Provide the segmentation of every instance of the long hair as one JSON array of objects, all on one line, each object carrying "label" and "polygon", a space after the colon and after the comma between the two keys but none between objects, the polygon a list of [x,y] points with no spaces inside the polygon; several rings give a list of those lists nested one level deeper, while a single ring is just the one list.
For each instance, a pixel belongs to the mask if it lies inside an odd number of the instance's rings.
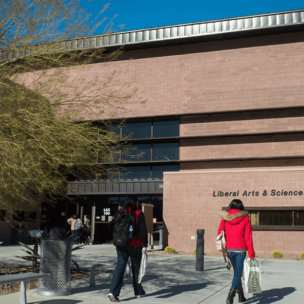
[{"label": "long hair", "polygon": [[241,200],[237,199],[233,199],[229,205],[228,208],[229,206],[229,210],[233,209],[242,210],[242,211],[244,210],[244,206]]},{"label": "long hair", "polygon": [[125,210],[126,209],[130,207],[131,211],[131,212],[135,213],[136,209],[138,209],[137,207],[137,203],[138,199],[136,195],[127,195],[127,197],[125,199],[121,209],[120,209],[119,213],[122,214]]},{"label": "long hair", "polygon": [[134,234],[135,236],[138,232],[138,231],[135,218],[135,212],[138,208],[137,207],[137,203],[138,199],[136,195],[127,195],[122,206],[116,215],[113,220],[115,220],[112,222],[116,223],[119,216],[122,215],[125,211],[126,208],[127,210],[130,206],[132,219],[133,224]]}]

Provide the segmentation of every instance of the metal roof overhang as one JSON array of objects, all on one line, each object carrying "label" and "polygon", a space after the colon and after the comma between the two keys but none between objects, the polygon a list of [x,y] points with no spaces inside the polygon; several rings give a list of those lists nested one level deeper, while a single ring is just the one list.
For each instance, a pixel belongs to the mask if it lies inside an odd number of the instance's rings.
[{"label": "metal roof overhang", "polygon": [[[304,9],[299,10],[287,11],[281,12],[232,18],[209,21],[191,23],[167,26],[145,29],[130,31],[114,33],[110,35],[98,35],[62,41],[58,42],[61,50],[68,51],[101,48],[101,47],[110,48],[122,46],[126,49],[137,49],[173,45],[192,43],[204,41],[208,41],[248,37],[304,30]],[[9,59],[19,57],[21,54],[17,51],[11,52],[3,50],[0,54],[0,61],[5,61]]]},{"label": "metal roof overhang", "polygon": [[67,195],[114,195],[137,194],[141,194],[162,195],[163,191],[163,180],[144,180],[137,179],[133,180],[127,180],[107,181],[109,182],[101,181],[77,181],[68,183],[68,188]]},{"label": "metal roof overhang", "polygon": [[71,45],[71,49],[81,49],[101,47],[109,48],[123,45],[125,49],[135,49],[173,45],[199,42],[204,41],[221,40],[226,39],[247,37],[304,30],[304,9],[266,14],[248,16],[192,23],[183,24],[160,27],[130,31],[115,33],[109,36],[102,35],[98,36],[86,37],[72,41]]}]

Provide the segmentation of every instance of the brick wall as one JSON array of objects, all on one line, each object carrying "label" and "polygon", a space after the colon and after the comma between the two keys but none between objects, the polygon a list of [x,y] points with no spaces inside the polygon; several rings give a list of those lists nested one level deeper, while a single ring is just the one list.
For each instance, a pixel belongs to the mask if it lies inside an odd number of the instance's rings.
[{"label": "brick wall", "polygon": [[[126,51],[123,57],[116,61],[108,64],[100,63],[91,64],[86,70],[81,70],[81,77],[88,81],[98,78],[102,79],[115,70],[120,72],[115,84],[118,93],[123,93],[127,86],[131,86],[139,89],[132,102],[124,105],[124,109],[115,113],[121,117],[135,116],[133,117],[171,114],[249,109],[269,108],[302,105],[304,96],[303,75],[304,40],[302,31],[293,33],[198,43],[176,46],[172,46],[130,51]],[[81,69],[75,68],[70,71],[70,77],[76,79]],[[145,99],[144,104],[138,102]]]},{"label": "brick wall", "polygon": [[[258,207],[303,206],[303,196],[291,196],[276,197],[270,196],[271,189],[286,190],[300,190],[304,191],[303,185],[304,173],[304,169],[271,169],[253,169],[239,170],[241,169],[219,170],[189,171],[164,174],[164,186],[163,217],[169,233],[169,245],[174,246],[177,250],[192,251],[196,246],[196,242],[191,240],[191,236],[196,236],[196,229],[205,229],[205,252],[211,252],[216,251],[214,242],[217,234],[217,230],[220,222],[219,214],[223,207],[227,207],[232,198],[222,197],[213,197],[213,191],[222,191],[224,192],[239,191],[240,195],[238,198],[242,200],[245,206],[250,207]],[[304,251],[304,231],[275,232],[269,231],[255,231],[253,235],[254,237],[254,244],[256,252],[263,253],[271,252],[277,248],[287,253],[299,253]],[[251,191],[260,191],[259,196],[251,197],[242,196],[244,190]],[[261,196],[264,190],[268,192],[268,196]]]},{"label": "brick wall", "polygon": [[256,133],[296,131],[304,131],[304,110],[286,110],[274,112],[262,111],[247,113],[240,113],[232,114],[228,113],[187,117],[182,117],[180,127],[180,136],[222,135],[229,134],[243,134]]},{"label": "brick wall", "polygon": [[215,159],[234,158],[259,157],[273,157],[296,156],[301,156],[304,152],[304,134],[298,134],[294,135],[259,136],[237,137],[212,138],[192,139],[185,139],[181,140],[180,149],[180,160],[186,160]]}]

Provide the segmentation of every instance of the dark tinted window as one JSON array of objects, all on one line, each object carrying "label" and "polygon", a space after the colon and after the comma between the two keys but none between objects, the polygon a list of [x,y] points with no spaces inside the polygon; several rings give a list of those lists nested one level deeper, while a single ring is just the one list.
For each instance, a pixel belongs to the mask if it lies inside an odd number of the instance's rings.
[{"label": "dark tinted window", "polygon": [[111,180],[119,179],[119,168],[110,168],[109,167],[108,172],[106,179]]},{"label": "dark tinted window", "polygon": [[140,166],[136,167],[129,167],[121,168],[121,178],[124,179],[149,179],[150,177],[150,173],[151,167],[149,166]]},{"label": "dark tinted window", "polygon": [[178,160],[179,158],[179,143],[156,143],[158,144],[153,144],[153,161],[161,161]]},{"label": "dark tinted window", "polygon": [[23,221],[28,222],[37,220],[36,219],[37,212],[23,211],[15,211],[13,215],[13,220],[16,221]]},{"label": "dark tinted window", "polygon": [[120,160],[120,147],[116,146],[110,146],[108,155],[105,155],[105,158],[101,158],[103,157],[99,154],[98,157],[98,162],[101,163],[110,163],[119,162]]},{"label": "dark tinted window", "polygon": [[0,209],[0,221],[4,221],[5,219],[6,214],[6,210]]},{"label": "dark tinted window", "polygon": [[122,154],[122,158],[123,160],[132,161],[151,161],[151,144],[138,144],[128,147],[124,148]]},{"label": "dark tinted window", "polygon": [[109,197],[108,200],[108,204],[118,205],[119,203],[119,197]]},{"label": "dark tinted window", "polygon": [[304,211],[294,211],[294,225],[297,226],[304,226]]},{"label": "dark tinted window", "polygon": [[120,130],[121,128],[119,124],[114,124],[109,126],[108,126],[111,132],[113,132],[118,135],[120,135]]},{"label": "dark tinted window", "polygon": [[122,131],[123,137],[127,136],[132,139],[151,138],[151,129],[152,123],[148,122],[149,123],[137,123],[127,124],[123,125]]},{"label": "dark tinted window", "polygon": [[161,122],[154,122],[153,125],[153,136],[154,138],[163,137],[172,137],[179,136],[179,121],[163,121]]},{"label": "dark tinted window", "polygon": [[292,224],[292,211],[260,211],[260,225],[274,225],[287,226],[291,226]]},{"label": "dark tinted window", "polygon": [[163,178],[163,173],[166,172],[172,172],[179,171],[179,165],[165,165],[163,166],[152,166],[152,178]]}]

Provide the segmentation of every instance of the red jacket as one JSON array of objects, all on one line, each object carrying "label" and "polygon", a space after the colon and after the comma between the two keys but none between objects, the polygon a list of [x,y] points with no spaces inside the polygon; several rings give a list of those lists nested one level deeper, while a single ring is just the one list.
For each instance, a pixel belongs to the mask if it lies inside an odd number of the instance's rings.
[{"label": "red jacket", "polygon": [[249,217],[247,211],[244,211],[233,209],[221,212],[221,217],[222,219],[219,227],[218,234],[219,235],[223,229],[225,231],[226,241],[226,249],[241,249],[248,250],[248,254],[250,258],[254,258],[255,255],[252,238],[252,229]]},{"label": "red jacket", "polygon": [[[139,231],[138,232],[136,236],[135,236],[129,244],[130,245],[142,248],[143,246],[140,236]],[[139,215],[142,211],[138,209],[135,212],[136,225],[138,228],[138,219]],[[132,211],[131,210],[130,206],[128,209],[125,209],[126,212]]]}]

